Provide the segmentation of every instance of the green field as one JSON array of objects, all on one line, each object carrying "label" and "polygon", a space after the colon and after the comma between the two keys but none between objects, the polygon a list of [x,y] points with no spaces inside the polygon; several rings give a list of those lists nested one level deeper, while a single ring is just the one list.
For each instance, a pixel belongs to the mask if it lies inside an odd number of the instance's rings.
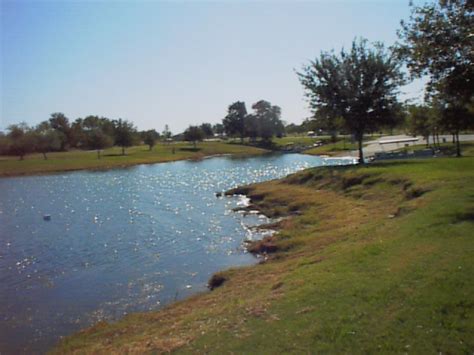
[{"label": "green field", "polygon": [[291,216],[278,223],[279,235],[264,241],[278,251],[269,255],[266,261],[252,267],[237,268],[219,273],[225,280],[224,284],[214,290],[171,305],[159,312],[130,315],[115,324],[102,323],[63,340],[53,352],[103,353],[124,352],[240,353],[471,353],[474,345],[474,146],[465,147],[465,157],[383,162],[362,167],[314,168],[277,180],[242,188],[261,210],[272,216]]},{"label": "green field", "polygon": [[102,152],[101,159],[97,159],[97,151],[86,151],[78,150],[66,152],[47,153],[48,160],[44,160],[42,154],[35,154],[27,155],[24,160],[20,161],[17,157],[10,157],[0,156],[0,176],[7,176],[22,175],[88,169],[106,169],[141,164],[164,162],[187,159],[200,159],[206,156],[223,154],[244,155],[253,155],[265,153],[265,150],[253,147],[219,142],[202,142],[197,145],[197,150],[193,149],[192,144],[184,143],[160,144],[156,145],[151,152],[146,145],[131,147],[126,150],[126,156],[121,155],[121,148],[117,147],[107,149]]}]

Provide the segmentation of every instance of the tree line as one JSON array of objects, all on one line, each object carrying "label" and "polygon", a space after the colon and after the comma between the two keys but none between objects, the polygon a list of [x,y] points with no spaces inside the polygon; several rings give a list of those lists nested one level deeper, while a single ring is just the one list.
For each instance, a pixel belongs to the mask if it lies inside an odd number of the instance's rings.
[{"label": "tree line", "polygon": [[281,118],[281,108],[264,100],[260,100],[252,105],[253,113],[248,113],[245,102],[241,101],[236,101],[228,106],[227,115],[223,118],[222,122],[211,127],[210,123],[199,126],[189,126],[184,133],[184,140],[196,142],[215,135],[240,138],[242,143],[246,137],[254,145],[259,138],[261,145],[269,146],[273,137],[282,137],[285,133],[285,125]]},{"label": "tree line", "polygon": [[101,150],[114,145],[122,148],[122,154],[125,155],[126,148],[141,142],[147,144],[151,150],[160,137],[169,138],[172,134],[166,126],[161,136],[156,130],[138,131],[131,122],[121,119],[112,119],[91,115],[84,118],[79,118],[72,122],[62,113],[52,113],[49,119],[33,127],[29,126],[25,123],[10,125],[7,130],[7,134],[0,136],[0,154],[20,156],[21,161],[26,154],[36,152],[43,154],[44,159],[47,159],[47,152],[64,151],[71,149],[97,150],[99,160]]}]

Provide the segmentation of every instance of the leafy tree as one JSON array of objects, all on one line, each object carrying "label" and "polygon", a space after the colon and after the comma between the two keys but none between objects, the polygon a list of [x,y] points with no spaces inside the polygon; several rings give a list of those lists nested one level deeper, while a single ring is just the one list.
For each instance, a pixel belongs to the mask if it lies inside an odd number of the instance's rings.
[{"label": "leafy tree", "polygon": [[7,155],[8,153],[9,145],[9,141],[6,135],[2,132],[0,132],[0,155]]},{"label": "leafy tree", "polygon": [[294,134],[300,134],[305,133],[308,131],[303,123],[298,125],[299,124],[290,123],[285,126],[285,133],[289,135]]},{"label": "leafy tree", "polygon": [[[442,116],[443,125],[449,129],[457,138],[457,142],[459,142],[459,131],[472,125],[473,117],[469,108],[474,102],[473,90],[474,76],[474,2],[470,0],[440,0],[434,3],[429,3],[419,7],[413,7],[410,18],[408,22],[402,22],[402,28],[398,34],[402,42],[397,48],[399,55],[406,60],[408,68],[413,76],[418,77],[429,75],[428,94],[443,103]],[[459,143],[457,144],[457,156],[461,155]]]},{"label": "leafy tree", "polygon": [[211,124],[209,123],[202,123],[200,127],[203,133],[206,138],[213,137],[214,135],[213,129]]},{"label": "leafy tree", "polygon": [[319,57],[303,68],[302,72],[298,74],[300,80],[305,89],[313,113],[323,115],[332,120],[342,118],[344,127],[355,136],[359,147],[359,163],[364,164],[362,145],[364,133],[370,133],[393,119],[393,115],[400,111],[400,106],[397,100],[397,87],[404,82],[399,67],[399,61],[380,44],[368,47],[368,41],[363,39],[359,41],[354,40],[349,51],[343,49],[338,56],[332,52],[322,52]]},{"label": "leafy tree", "polygon": [[243,141],[245,134],[245,119],[247,115],[247,110],[244,102],[238,101],[231,104],[228,108],[228,113],[223,120],[223,124],[225,133],[229,136],[237,136],[241,138],[241,141]]},{"label": "leafy tree", "polygon": [[244,136],[250,138],[250,142],[251,142],[255,143],[257,139],[259,136],[259,132],[260,132],[258,120],[256,116],[252,114],[249,114],[245,116],[244,121],[244,125],[245,131]]},{"label": "leafy tree", "polygon": [[62,113],[56,112],[58,113],[52,113],[49,121],[51,128],[55,130],[59,133],[60,141],[60,150],[64,151],[69,144],[70,146],[71,136],[71,127],[68,118]]},{"label": "leafy tree", "polygon": [[407,123],[407,127],[410,133],[415,136],[420,135],[425,139],[428,146],[429,142],[429,138],[432,132],[432,114],[433,116],[432,108],[425,106],[412,105],[408,108]]},{"label": "leafy tree", "polygon": [[204,133],[200,127],[196,126],[190,126],[185,130],[184,135],[184,140],[188,141],[193,143],[195,150],[196,148],[196,144],[198,141],[202,141],[204,137]]},{"label": "leafy tree", "polygon": [[439,110],[441,114],[441,121],[442,127],[453,135],[456,146],[456,156],[461,157],[461,148],[459,138],[460,129],[472,128],[474,121],[474,113],[469,109],[469,105],[455,97],[449,97],[442,95],[438,95],[437,99],[439,106]]},{"label": "leafy tree", "polygon": [[224,132],[224,128],[223,124],[219,123],[213,125],[212,129],[215,134],[222,135]]},{"label": "leafy tree", "polygon": [[61,147],[61,143],[60,136],[58,132],[51,128],[47,122],[42,122],[44,123],[39,124],[35,130],[33,134],[34,134],[35,150],[43,154],[44,160],[47,160],[47,153],[51,151],[58,151]]},{"label": "leafy tree", "polygon": [[87,146],[91,149],[97,150],[97,158],[100,159],[101,157],[101,150],[102,150],[113,145],[113,140],[110,136],[104,133],[100,127],[96,127],[88,130],[86,134],[87,138]]},{"label": "leafy tree", "polygon": [[10,154],[19,156],[20,160],[23,160],[25,155],[28,153],[33,152],[35,147],[34,142],[34,137],[31,128],[25,123],[19,123],[21,124],[10,125],[7,129],[8,132],[7,137],[9,141],[9,145],[8,150]]},{"label": "leafy tree", "polygon": [[115,145],[122,147],[122,155],[125,155],[125,148],[132,146],[134,144],[135,140],[136,129],[132,123],[126,120],[118,119],[120,120],[115,121],[115,129],[114,131]]},{"label": "leafy tree", "polygon": [[149,150],[151,151],[159,137],[159,133],[155,130],[153,129],[145,132],[143,140],[145,144],[146,144],[149,146]]},{"label": "leafy tree", "polygon": [[82,118],[77,118],[71,125],[71,137],[70,146],[76,148],[81,148],[85,147],[86,142],[86,137],[84,131]]},{"label": "leafy tree", "polygon": [[413,75],[418,76],[428,74],[430,79],[427,87],[432,91],[442,91],[469,101],[473,94],[472,87],[474,80],[474,43],[473,39],[474,17],[474,3],[470,0],[440,0],[437,2],[429,3],[419,7],[413,7],[410,18],[408,22],[401,21],[402,28],[398,34],[403,43],[398,45],[397,49],[402,58],[406,60],[408,68]]},{"label": "leafy tree", "polygon": [[269,142],[274,135],[281,136],[284,132],[284,127],[283,123],[280,118],[281,114],[281,110],[280,107],[271,105],[271,103],[265,100],[261,100],[251,106],[254,111],[253,116],[257,122],[258,130],[258,134],[264,142]]}]

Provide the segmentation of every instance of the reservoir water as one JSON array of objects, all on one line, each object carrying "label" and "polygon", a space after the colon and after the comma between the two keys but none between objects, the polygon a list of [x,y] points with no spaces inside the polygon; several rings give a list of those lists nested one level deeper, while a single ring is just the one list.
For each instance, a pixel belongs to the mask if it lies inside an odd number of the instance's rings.
[{"label": "reservoir water", "polygon": [[253,215],[245,216],[231,211],[239,202],[238,198],[216,198],[215,193],[240,185],[277,178],[307,167],[331,164],[345,164],[347,160],[326,160],[318,157],[296,154],[285,154],[238,159],[229,157],[218,157],[197,162],[185,161],[163,164],[145,165],[105,171],[86,171],[49,175],[0,179],[0,354],[44,352],[62,337],[101,320],[114,321],[131,312],[155,310],[175,300],[206,290],[207,281],[214,272],[233,266],[252,264],[256,259],[242,248],[244,239],[261,237],[252,232],[251,226],[268,222],[264,216]]}]

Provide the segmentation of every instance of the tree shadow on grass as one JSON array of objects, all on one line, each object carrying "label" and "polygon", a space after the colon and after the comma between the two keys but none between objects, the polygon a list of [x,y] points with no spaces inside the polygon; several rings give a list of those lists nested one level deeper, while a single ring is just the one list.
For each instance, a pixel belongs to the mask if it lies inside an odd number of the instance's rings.
[{"label": "tree shadow on grass", "polygon": [[183,147],[178,149],[181,151],[185,151],[196,152],[203,150],[201,148],[195,147],[197,148],[191,147]]},{"label": "tree shadow on grass", "polygon": [[470,210],[470,211],[455,213],[451,215],[451,217],[455,223],[469,222],[474,223],[474,210]]}]

